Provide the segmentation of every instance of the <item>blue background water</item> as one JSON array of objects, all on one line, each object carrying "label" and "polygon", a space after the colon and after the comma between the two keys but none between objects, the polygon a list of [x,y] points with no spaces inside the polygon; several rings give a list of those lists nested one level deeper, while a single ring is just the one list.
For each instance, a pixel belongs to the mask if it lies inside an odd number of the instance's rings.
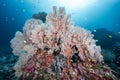
[{"label": "blue background water", "polygon": [[[92,4],[87,6],[86,8],[82,8],[78,5],[75,7],[73,7],[69,5],[69,7],[67,6],[69,4],[67,3],[66,3],[67,5],[64,4],[59,4],[62,3],[60,2],[65,0],[1,0],[0,0],[0,54],[2,54],[10,52],[11,50],[9,46],[10,46],[10,41],[14,36],[14,35],[17,30],[22,31],[22,27],[23,27],[26,20],[31,18],[33,14],[43,11],[48,13],[49,12],[52,10],[52,6],[65,6],[66,10],[66,12],[71,14],[74,24],[85,28],[92,31],[98,28],[106,28],[106,29],[111,31],[120,36],[120,34],[117,32],[120,32],[120,0],[96,0],[96,2]],[[76,4],[74,3],[70,4],[72,5]],[[88,0],[91,1],[93,0]],[[73,0],[75,1],[77,0]],[[61,2],[63,3],[65,2]]]}]

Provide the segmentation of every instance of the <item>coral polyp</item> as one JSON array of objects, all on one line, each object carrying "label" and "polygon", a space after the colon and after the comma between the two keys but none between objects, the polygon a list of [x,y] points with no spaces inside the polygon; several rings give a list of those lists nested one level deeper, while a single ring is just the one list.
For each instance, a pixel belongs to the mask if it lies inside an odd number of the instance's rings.
[{"label": "coral polyp", "polygon": [[19,60],[18,61],[14,67],[16,76],[22,80],[116,80],[116,78],[114,75],[112,70],[104,64],[103,58],[101,54],[101,50],[100,46],[96,46],[96,42],[93,38],[93,36],[90,31],[83,29],[85,28],[78,27],[73,25],[70,15],[66,14],[65,10],[66,9],[62,8],[57,9],[57,7],[53,7],[53,12],[49,13],[46,18],[46,22],[44,24],[41,20],[35,19],[31,19],[26,22],[22,33],[18,31],[15,36],[11,41],[11,46],[13,49],[13,53],[18,56],[19,56]]}]

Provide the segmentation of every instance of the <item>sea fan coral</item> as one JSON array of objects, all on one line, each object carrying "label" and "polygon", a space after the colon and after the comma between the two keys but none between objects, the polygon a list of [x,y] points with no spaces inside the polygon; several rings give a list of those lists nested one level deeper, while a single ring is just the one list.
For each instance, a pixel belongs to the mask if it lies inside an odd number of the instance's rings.
[{"label": "sea fan coral", "polygon": [[35,19],[31,19],[26,22],[24,27],[23,29],[23,33],[17,31],[15,36],[11,41],[11,45],[13,49],[13,53],[18,56],[19,56],[19,59],[17,63],[14,67],[16,71],[16,75],[17,77],[22,79],[23,80],[72,80],[114,80],[115,76],[112,74],[112,70],[102,64],[103,62],[103,58],[101,54],[101,48],[95,44],[95,39],[94,41],[93,36],[90,31],[88,31],[83,28],[75,26],[72,23],[70,15],[66,14],[64,8],[61,8],[57,9],[57,7],[53,7],[53,12],[49,13],[46,18],[46,22],[44,24],[42,21]]}]

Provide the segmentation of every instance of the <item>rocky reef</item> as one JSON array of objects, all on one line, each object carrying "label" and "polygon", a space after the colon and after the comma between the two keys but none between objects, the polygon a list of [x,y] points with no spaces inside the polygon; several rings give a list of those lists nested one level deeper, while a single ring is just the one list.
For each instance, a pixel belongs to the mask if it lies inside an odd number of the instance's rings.
[{"label": "rocky reef", "polygon": [[46,20],[47,13],[43,12],[40,12],[36,14],[33,14],[32,18],[37,19],[39,19],[43,21],[44,23]]},{"label": "rocky reef", "polygon": [[6,54],[8,55],[0,56],[0,80],[15,80],[18,78],[16,77],[15,76],[15,72],[14,74],[15,70],[13,68],[18,59],[18,57],[17,57],[12,54]]}]

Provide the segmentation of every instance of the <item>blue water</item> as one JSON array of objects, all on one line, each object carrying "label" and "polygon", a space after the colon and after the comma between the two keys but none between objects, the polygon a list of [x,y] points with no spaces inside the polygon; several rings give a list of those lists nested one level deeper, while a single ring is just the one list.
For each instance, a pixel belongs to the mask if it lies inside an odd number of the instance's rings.
[{"label": "blue water", "polygon": [[[10,41],[14,36],[14,35],[17,30],[22,31],[22,27],[23,27],[26,20],[32,17],[33,14],[43,11],[48,13],[49,12],[52,10],[52,6],[61,6],[65,7],[67,12],[71,14],[74,24],[85,28],[92,31],[96,29],[103,28],[107,29],[107,30],[111,31],[120,36],[120,34],[117,33],[120,32],[120,0],[96,0],[96,3],[93,3],[84,8],[80,8],[82,7],[78,5],[76,7],[72,5],[77,5],[74,3],[70,4],[68,3],[64,3],[64,0],[0,0],[0,54],[5,53],[11,51],[10,46]],[[91,0],[87,0],[88,2],[93,1]],[[75,2],[77,1],[75,0],[74,0]]]}]

